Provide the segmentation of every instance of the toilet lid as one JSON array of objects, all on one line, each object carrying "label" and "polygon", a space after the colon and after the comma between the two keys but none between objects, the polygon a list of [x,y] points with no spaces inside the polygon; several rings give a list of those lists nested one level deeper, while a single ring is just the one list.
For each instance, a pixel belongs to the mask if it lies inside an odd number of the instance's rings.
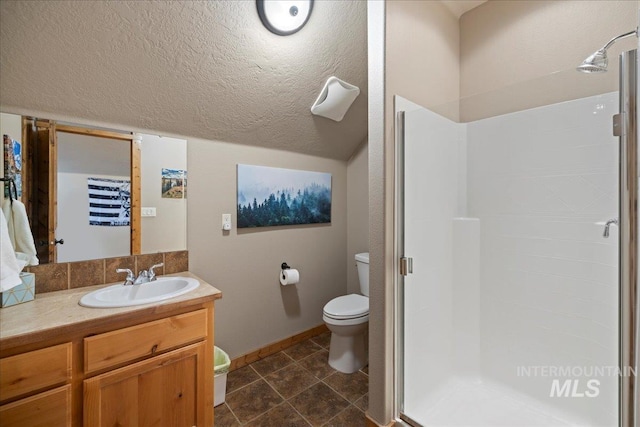
[{"label": "toilet lid", "polygon": [[347,319],[360,317],[368,314],[369,310],[369,300],[367,297],[357,294],[352,294],[348,295],[342,296],[333,299],[325,305],[323,311],[325,315],[335,319]]}]

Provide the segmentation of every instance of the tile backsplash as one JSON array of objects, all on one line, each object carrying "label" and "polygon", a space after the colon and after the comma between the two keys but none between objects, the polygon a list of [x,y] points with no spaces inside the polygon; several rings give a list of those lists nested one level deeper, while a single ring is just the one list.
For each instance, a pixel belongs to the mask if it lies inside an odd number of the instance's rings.
[{"label": "tile backsplash", "polygon": [[129,268],[137,275],[139,271],[146,269],[155,264],[164,263],[164,267],[156,269],[156,274],[161,275],[188,271],[189,266],[188,259],[188,250],[100,259],[65,263],[47,264],[29,267],[24,270],[36,274],[36,294],[116,282],[124,280],[125,274],[114,272],[118,268]]}]

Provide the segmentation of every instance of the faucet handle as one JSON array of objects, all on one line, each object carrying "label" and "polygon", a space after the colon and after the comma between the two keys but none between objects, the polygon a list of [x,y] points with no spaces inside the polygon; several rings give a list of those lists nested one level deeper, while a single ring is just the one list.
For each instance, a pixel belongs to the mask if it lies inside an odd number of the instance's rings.
[{"label": "faucet handle", "polygon": [[127,276],[123,285],[131,285],[134,283],[135,279],[134,273],[129,269],[125,269],[119,268],[115,270],[118,273],[127,273]]},{"label": "faucet handle", "polygon": [[612,219],[611,219],[606,222],[603,234],[604,239],[609,237],[609,229],[612,224],[617,226],[618,224],[618,218],[614,218]]},{"label": "faucet handle", "polygon": [[148,275],[149,281],[153,281],[156,280],[156,275],[154,271],[155,268],[163,267],[164,265],[164,263],[160,263],[154,265],[148,269]]}]

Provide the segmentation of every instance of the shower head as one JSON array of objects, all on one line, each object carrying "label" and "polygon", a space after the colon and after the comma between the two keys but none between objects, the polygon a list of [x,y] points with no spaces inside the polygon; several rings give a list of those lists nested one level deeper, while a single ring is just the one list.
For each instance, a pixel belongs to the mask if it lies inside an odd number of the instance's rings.
[{"label": "shower head", "polygon": [[622,34],[613,38],[599,50],[595,52],[584,60],[581,65],[576,68],[578,71],[586,73],[602,73],[607,71],[608,62],[607,53],[607,49],[618,40],[633,35],[638,35],[638,29]]},{"label": "shower head", "polygon": [[607,71],[608,61],[607,54],[606,50],[602,49],[597,51],[585,59],[580,66],[576,67],[578,71],[586,73],[602,73]]}]

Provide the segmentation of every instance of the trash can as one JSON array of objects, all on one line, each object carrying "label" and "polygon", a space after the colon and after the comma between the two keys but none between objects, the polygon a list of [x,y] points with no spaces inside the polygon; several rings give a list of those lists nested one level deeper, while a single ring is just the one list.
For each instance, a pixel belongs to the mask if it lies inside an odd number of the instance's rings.
[{"label": "trash can", "polygon": [[227,375],[231,362],[228,354],[215,345],[214,347],[214,406],[217,406],[225,402]]}]

